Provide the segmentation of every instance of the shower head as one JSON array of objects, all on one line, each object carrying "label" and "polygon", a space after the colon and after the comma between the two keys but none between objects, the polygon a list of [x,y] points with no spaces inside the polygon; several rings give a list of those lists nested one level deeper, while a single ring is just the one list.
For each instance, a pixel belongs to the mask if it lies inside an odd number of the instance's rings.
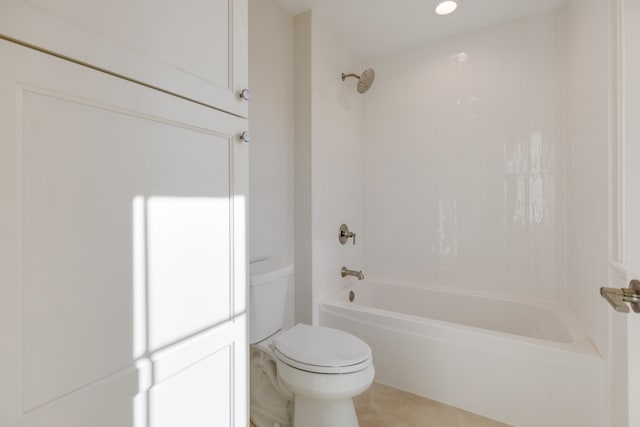
[{"label": "shower head", "polygon": [[348,74],[342,73],[342,79],[344,82],[347,77],[354,77],[358,79],[357,88],[358,92],[362,94],[368,91],[372,85],[374,81],[375,77],[375,71],[371,68],[367,68],[369,69],[364,70],[360,76],[353,74]]}]

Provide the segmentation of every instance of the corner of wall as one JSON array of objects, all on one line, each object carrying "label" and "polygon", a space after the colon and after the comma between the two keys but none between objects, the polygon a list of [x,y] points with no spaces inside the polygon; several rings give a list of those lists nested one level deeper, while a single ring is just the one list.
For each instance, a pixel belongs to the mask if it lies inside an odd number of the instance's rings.
[{"label": "corner of wall", "polygon": [[[294,17],[274,0],[249,0],[249,80],[253,98],[249,104],[250,116],[250,130],[254,138],[250,148],[250,260],[270,257],[278,259],[288,264],[294,264],[294,237],[291,231],[294,220],[294,133],[295,129],[294,114]],[[285,326],[294,325],[294,286],[290,286],[285,306]]]},{"label": "corner of wall", "polygon": [[311,50],[312,12],[309,11],[294,17],[294,65],[295,87],[295,132],[294,155],[294,206],[295,218],[294,222],[295,246],[295,322],[312,323],[312,284],[311,207],[311,85],[310,81],[311,71]]}]

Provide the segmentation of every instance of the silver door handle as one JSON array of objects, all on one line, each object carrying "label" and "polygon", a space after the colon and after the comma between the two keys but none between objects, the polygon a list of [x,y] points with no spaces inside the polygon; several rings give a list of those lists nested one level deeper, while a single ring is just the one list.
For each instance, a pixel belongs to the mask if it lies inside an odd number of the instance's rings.
[{"label": "silver door handle", "polygon": [[249,89],[242,89],[239,94],[240,98],[243,100],[247,101],[251,100],[252,95]]},{"label": "silver door handle", "polygon": [[243,131],[240,136],[240,137],[242,141],[247,143],[251,142],[252,138],[252,137],[249,131]]},{"label": "silver door handle", "polygon": [[627,302],[636,313],[640,313],[640,280],[631,280],[628,288],[614,288],[600,287],[600,295],[605,298],[616,311],[624,313],[629,313],[629,308]]}]

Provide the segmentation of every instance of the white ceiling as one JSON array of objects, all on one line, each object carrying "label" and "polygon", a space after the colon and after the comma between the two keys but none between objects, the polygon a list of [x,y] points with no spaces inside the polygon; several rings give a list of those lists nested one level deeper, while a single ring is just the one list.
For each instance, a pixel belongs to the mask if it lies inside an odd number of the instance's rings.
[{"label": "white ceiling", "polygon": [[567,0],[461,0],[461,5],[457,11],[446,17],[436,16],[432,11],[436,0],[279,0],[277,1],[294,16],[312,8],[315,17],[327,26],[351,48],[353,52],[363,59],[370,59],[424,44],[437,39],[557,8],[563,6]]}]

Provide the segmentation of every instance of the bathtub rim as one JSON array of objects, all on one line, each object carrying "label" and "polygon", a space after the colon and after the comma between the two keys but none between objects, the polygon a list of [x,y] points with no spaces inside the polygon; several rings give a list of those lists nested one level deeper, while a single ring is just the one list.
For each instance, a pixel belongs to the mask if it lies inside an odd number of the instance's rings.
[{"label": "bathtub rim", "polygon": [[[333,306],[346,310],[351,310],[361,313],[370,313],[380,316],[387,316],[400,321],[404,320],[417,324],[425,323],[432,324],[455,330],[461,330],[472,335],[489,336],[498,340],[511,342],[516,340],[532,347],[544,346],[555,350],[582,354],[603,360],[602,356],[583,328],[575,314],[568,304],[491,294],[484,294],[476,291],[454,290],[441,286],[417,286],[406,283],[389,283],[375,278],[371,279],[367,278],[363,281],[353,282],[323,299],[319,303],[320,310]],[[574,339],[572,342],[565,342],[549,340],[488,329],[480,327],[392,311],[348,302],[349,291],[357,292],[358,288],[366,286],[369,284],[376,284],[399,288],[407,288],[496,300],[509,303],[523,304],[552,311],[560,317]]]}]

